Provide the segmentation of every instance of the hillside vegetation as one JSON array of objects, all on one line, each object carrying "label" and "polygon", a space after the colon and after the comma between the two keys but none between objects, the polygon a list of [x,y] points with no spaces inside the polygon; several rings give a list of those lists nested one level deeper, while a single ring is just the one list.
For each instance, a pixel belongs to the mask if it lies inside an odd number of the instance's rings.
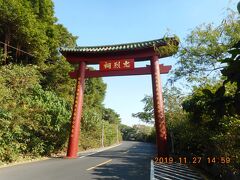
[{"label": "hillside vegetation", "polygon": [[[173,84],[180,79],[184,79],[185,89],[181,89],[174,86],[167,86],[164,90],[164,100],[169,143],[170,152],[174,155],[182,157],[202,157],[202,162],[196,165],[211,173],[215,179],[238,179],[240,176],[240,84],[240,24],[239,15],[232,13],[217,26],[212,24],[206,25],[206,24],[196,27],[187,37],[181,45],[177,55],[178,61],[172,73],[172,77],[169,81]],[[137,117],[148,123],[153,123],[153,102],[151,96],[146,96],[142,101],[145,105],[143,111],[132,115]],[[230,158],[230,162],[225,160]]]},{"label": "hillside vegetation", "polygon": [[[74,70],[74,67],[66,62],[58,51],[59,47],[75,47],[77,37],[73,36],[63,25],[58,23],[57,19],[54,15],[54,3],[50,0],[0,0],[0,95],[0,164],[16,161],[20,158],[31,157],[44,156],[63,151],[66,152],[66,147],[69,135],[72,104],[74,98],[75,80],[68,78],[68,72]],[[104,128],[104,145],[107,146],[117,142],[117,136],[121,141],[121,135],[117,129],[120,122],[120,117],[114,110],[104,107],[103,102],[106,91],[106,85],[101,78],[97,79],[86,79],[86,86],[84,98],[84,110],[83,114],[79,147],[81,149],[95,148],[101,146],[102,130]]]}]

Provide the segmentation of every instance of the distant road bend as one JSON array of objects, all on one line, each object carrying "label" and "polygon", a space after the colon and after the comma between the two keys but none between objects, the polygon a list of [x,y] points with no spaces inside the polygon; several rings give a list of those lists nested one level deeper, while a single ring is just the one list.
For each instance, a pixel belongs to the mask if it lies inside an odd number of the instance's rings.
[{"label": "distant road bend", "polygon": [[138,142],[123,141],[121,145],[99,152],[88,154],[84,154],[80,155],[78,159],[71,159],[55,158],[48,160],[25,164],[8,167],[0,169],[0,180],[91,180],[93,179],[97,180],[104,179],[111,180],[115,179],[128,180],[148,180],[150,177],[150,161],[155,153],[155,149],[154,145],[146,143]]}]

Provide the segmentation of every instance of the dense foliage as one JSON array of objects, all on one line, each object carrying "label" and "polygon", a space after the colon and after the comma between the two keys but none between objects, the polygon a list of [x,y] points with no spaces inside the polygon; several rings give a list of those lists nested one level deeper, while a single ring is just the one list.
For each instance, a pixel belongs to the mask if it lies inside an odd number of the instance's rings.
[{"label": "dense foliage", "polygon": [[[180,90],[176,87],[172,87],[168,88],[169,87],[165,87],[163,88],[164,106],[166,121],[170,125],[172,119],[179,120],[184,116],[181,111],[182,109],[181,104],[183,100],[184,97]],[[144,104],[143,112],[140,112],[132,114],[132,116],[138,118],[147,123],[154,124],[154,116],[153,101],[152,96],[146,95],[142,100],[142,101]]]},{"label": "dense foliage", "polygon": [[[75,88],[75,80],[69,78],[67,74],[75,68],[65,61],[58,51],[59,47],[74,47],[76,44],[76,37],[69,33],[65,27],[57,22],[57,18],[54,15],[54,3],[50,0],[0,0],[0,94],[0,164],[17,160],[20,158],[50,155],[66,149],[70,128],[70,121]],[[102,145],[102,135],[104,139],[104,145],[108,146],[121,140],[121,135],[117,128],[120,123],[120,117],[114,110],[104,107],[103,102],[106,91],[106,85],[101,78],[96,79],[87,79],[84,97],[84,108],[79,146],[80,149],[85,149],[99,147]]]},{"label": "dense foliage", "polygon": [[1,123],[0,130],[1,128],[0,145],[1,161],[12,161],[17,159],[21,155],[42,155],[49,154],[58,150],[64,146],[68,136],[68,130],[70,114],[71,109],[68,103],[63,99],[59,97],[53,92],[43,90],[40,84],[40,80],[42,77],[35,66],[27,66],[9,65],[0,67],[0,72],[1,76],[0,83],[1,84],[0,91],[2,95],[0,101],[1,105],[0,114]]},{"label": "dense foliage", "polygon": [[[6,64],[10,62],[19,63],[30,63],[39,64],[43,65],[44,62],[49,61],[56,60],[58,53],[57,48],[64,46],[74,46],[76,38],[69,33],[63,25],[55,23],[57,20],[54,16],[53,2],[50,0],[0,0],[0,12],[1,16],[0,21],[0,38],[1,42],[5,43],[3,51],[4,55],[1,64]],[[10,47],[10,46],[18,48],[16,49]]]},{"label": "dense foliage", "polygon": [[215,78],[219,76],[220,70],[226,65],[221,64],[221,60],[227,56],[226,51],[230,48],[240,40],[240,29],[239,16],[233,13],[232,13],[225,19],[224,19],[220,25],[216,27],[215,25],[211,24],[204,24],[197,27],[186,37],[185,41],[181,45],[178,54],[178,61],[173,72],[174,76],[171,80],[177,80],[181,78],[185,78],[188,82],[199,82],[200,84],[204,82],[209,78],[217,79]]},{"label": "dense foliage", "polygon": [[[210,172],[217,179],[221,178],[229,179],[233,178],[234,174],[239,173],[240,161],[240,115],[240,69],[240,30],[239,17],[231,15],[222,21],[221,25],[215,27],[212,25],[202,25],[193,30],[182,45],[178,54],[179,60],[177,64],[177,68],[173,71],[175,77],[171,80],[176,80],[183,78],[192,83],[192,92],[188,95],[184,95],[175,87],[164,90],[164,96],[166,119],[169,139],[172,141],[171,146],[172,152],[181,156],[199,156],[204,158],[209,157],[231,157],[231,164],[218,164],[206,165],[206,161],[202,167],[208,171],[214,166],[215,170]],[[142,100],[145,104],[144,111],[132,115],[141,119],[146,122],[152,122],[153,117],[152,96],[147,96]],[[212,71],[215,75],[210,75]]]},{"label": "dense foliage", "polygon": [[123,140],[133,141],[137,141],[150,142],[155,143],[156,140],[155,135],[155,131],[154,127],[143,125],[135,125],[132,127],[122,124],[121,124],[120,128],[122,135]]}]

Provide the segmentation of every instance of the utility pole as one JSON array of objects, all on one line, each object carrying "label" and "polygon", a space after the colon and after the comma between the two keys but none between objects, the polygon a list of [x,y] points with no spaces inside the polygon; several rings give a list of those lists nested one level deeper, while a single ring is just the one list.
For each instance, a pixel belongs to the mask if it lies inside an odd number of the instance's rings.
[{"label": "utility pole", "polygon": [[117,139],[117,143],[119,143],[119,141],[118,137],[119,139],[118,134],[118,124],[116,127],[117,137],[116,135]]},{"label": "utility pole", "polygon": [[104,124],[102,119],[102,129],[101,142],[103,148],[104,146]]}]

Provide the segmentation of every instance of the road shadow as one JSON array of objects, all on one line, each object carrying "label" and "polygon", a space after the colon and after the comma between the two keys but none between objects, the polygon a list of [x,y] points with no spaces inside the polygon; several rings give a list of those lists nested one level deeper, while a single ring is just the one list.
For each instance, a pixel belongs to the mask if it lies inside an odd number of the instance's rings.
[{"label": "road shadow", "polygon": [[94,177],[93,179],[100,180],[104,179],[111,180],[115,179],[128,180],[145,180],[150,178],[150,162],[153,157],[155,154],[155,145],[148,143],[143,143],[139,142],[132,148],[131,148],[127,151],[121,150],[117,151],[113,151],[115,152],[115,154],[111,154],[107,151],[100,154],[91,155],[91,157],[101,157],[111,159],[113,159],[111,163],[112,164],[108,164],[104,165],[92,170],[91,172]]}]

